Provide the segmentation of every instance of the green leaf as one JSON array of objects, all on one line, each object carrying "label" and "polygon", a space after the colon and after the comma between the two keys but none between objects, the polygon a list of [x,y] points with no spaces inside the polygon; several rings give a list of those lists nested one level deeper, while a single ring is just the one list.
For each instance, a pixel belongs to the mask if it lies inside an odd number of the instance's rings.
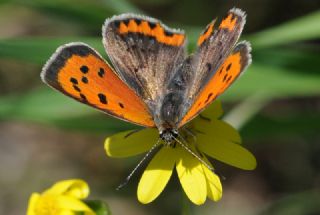
[{"label": "green leaf", "polygon": [[129,130],[138,129],[139,127],[133,124],[117,119],[113,117],[96,113],[92,115],[73,118],[68,118],[48,121],[45,123],[49,123],[54,125],[60,128],[68,130],[72,130],[85,132],[92,133],[103,133],[104,135],[108,134],[112,134],[121,131]]},{"label": "green leaf", "polygon": [[79,0],[67,0],[69,1],[61,0],[48,0],[44,1],[40,0],[27,0],[29,1],[21,0],[16,0],[13,5],[18,5],[28,7],[32,9],[37,10],[41,12],[47,16],[52,16],[56,19],[59,20],[59,19],[65,22],[72,22],[73,24],[77,24],[91,30],[95,32],[100,31],[102,24],[106,18],[113,15],[114,11],[108,7],[106,7],[98,1],[93,1],[83,0],[79,2]]},{"label": "green leaf", "polygon": [[280,48],[271,48],[260,50],[253,50],[253,63],[256,64],[256,63],[269,66],[274,66],[283,68],[308,75],[312,73],[320,75],[318,65],[318,59],[320,59],[320,54],[318,50],[312,48],[306,47],[297,47],[293,48],[284,47]]},{"label": "green leaf", "polygon": [[110,215],[112,214],[107,204],[99,200],[85,200],[85,202],[96,214],[97,215]]},{"label": "green leaf", "polygon": [[139,9],[128,1],[124,0],[102,0],[102,2],[106,5],[104,6],[110,7],[117,13],[126,13],[130,12],[133,13],[144,14],[144,12],[143,11]]},{"label": "green leaf", "polygon": [[287,44],[299,41],[305,40],[316,39],[320,38],[320,9],[318,11],[294,20],[285,23],[275,27],[270,28],[246,37],[248,41],[252,42],[254,49],[266,48],[267,47]]},{"label": "green leaf", "polygon": [[41,88],[27,93],[16,95],[12,95],[4,97],[0,97],[0,119],[5,120],[22,120],[43,123],[49,123],[65,129],[80,130],[91,132],[104,132],[102,133],[110,132],[110,133],[126,129],[131,129],[136,128],[136,126],[108,116],[86,105],[80,103],[68,97],[49,88]]},{"label": "green leaf", "polygon": [[[308,113],[304,112],[300,110],[294,110],[293,106],[291,111],[286,109],[284,110],[278,110],[279,113],[269,113],[268,115],[262,114],[257,115],[245,125],[241,131],[243,138],[244,139],[248,140],[249,138],[257,141],[265,139],[267,137],[271,140],[274,138],[280,139],[290,137],[294,137],[298,134],[305,137],[315,137],[319,132],[319,128],[320,114],[312,112]],[[280,142],[274,141],[263,141],[260,143],[271,144],[277,144]],[[306,144],[317,144],[317,142],[311,141]]]},{"label": "green leaf", "polygon": [[320,91],[319,82],[320,84],[320,76],[316,74],[301,73],[279,67],[255,63],[249,67],[249,68],[242,77],[233,84],[230,89],[227,90],[226,93],[221,96],[222,100],[238,100],[254,94],[258,92],[265,98],[283,98],[287,97],[308,96],[312,96],[319,95]]},{"label": "green leaf", "polygon": [[0,58],[10,58],[27,61],[28,62],[40,64],[44,64],[59,46],[71,42],[83,42],[88,44],[97,49],[101,54],[105,53],[101,40],[96,38],[56,38],[52,39],[48,38],[19,38],[21,39],[0,40]]},{"label": "green leaf", "polygon": [[43,122],[53,120],[83,116],[92,114],[94,110],[85,105],[83,105],[51,89],[47,88],[33,91],[19,95],[12,95],[0,98],[0,117],[4,119],[9,118],[20,118]]}]

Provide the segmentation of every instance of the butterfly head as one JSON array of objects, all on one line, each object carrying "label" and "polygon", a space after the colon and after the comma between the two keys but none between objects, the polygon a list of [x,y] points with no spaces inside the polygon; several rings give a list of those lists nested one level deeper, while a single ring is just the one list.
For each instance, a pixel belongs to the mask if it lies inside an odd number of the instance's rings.
[{"label": "butterfly head", "polygon": [[160,131],[160,137],[165,143],[166,144],[170,145],[171,143],[175,141],[175,140],[178,136],[178,131],[175,129],[166,129],[162,131]]}]

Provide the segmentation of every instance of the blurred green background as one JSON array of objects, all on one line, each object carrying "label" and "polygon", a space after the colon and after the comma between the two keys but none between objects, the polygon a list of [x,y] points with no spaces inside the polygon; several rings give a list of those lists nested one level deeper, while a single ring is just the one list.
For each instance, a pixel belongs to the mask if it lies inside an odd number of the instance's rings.
[{"label": "blurred green background", "polygon": [[145,14],[158,18],[171,27],[185,29],[189,39],[189,51],[193,50],[199,34],[213,18],[222,16],[231,8],[235,6],[241,8],[248,13],[247,21],[242,38],[251,41],[253,48],[253,63],[245,74],[221,97],[225,110],[225,119],[241,130],[244,145],[256,155],[258,166],[256,170],[251,172],[242,171],[214,161],[219,173],[224,176],[224,196],[218,204],[208,201],[204,206],[191,208],[194,214],[245,215],[303,215],[313,215],[320,214],[320,33],[320,0],[294,0],[290,1],[268,0],[241,0],[235,1],[209,0],[3,0],[0,5],[0,214],[13,215],[25,213],[29,196],[33,191],[42,191],[58,180],[69,178],[82,178],[90,184],[92,199],[102,199],[108,203],[114,214],[181,214],[182,191],[175,175],[169,185],[156,201],[148,205],[141,205],[136,199],[136,190],[139,174],[121,191],[115,190],[139,160],[140,156],[127,159],[112,159],[106,157],[103,147],[105,137],[115,132],[135,127],[127,123],[116,120],[67,98],[46,86],[40,80],[39,74],[42,66],[59,45],[73,41],[81,41],[89,44],[106,56],[101,42],[101,27],[107,17],[126,12]]}]

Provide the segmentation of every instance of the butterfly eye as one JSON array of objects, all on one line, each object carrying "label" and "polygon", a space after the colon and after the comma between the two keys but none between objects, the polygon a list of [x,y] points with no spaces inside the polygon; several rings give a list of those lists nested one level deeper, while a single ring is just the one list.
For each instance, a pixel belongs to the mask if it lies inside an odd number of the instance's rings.
[{"label": "butterfly eye", "polygon": [[178,135],[178,131],[176,130],[172,130],[172,133],[174,137],[177,137]]}]

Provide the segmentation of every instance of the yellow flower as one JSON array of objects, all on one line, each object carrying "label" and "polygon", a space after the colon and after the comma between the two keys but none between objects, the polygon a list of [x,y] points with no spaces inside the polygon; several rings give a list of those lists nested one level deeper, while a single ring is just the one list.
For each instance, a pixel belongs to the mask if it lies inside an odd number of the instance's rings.
[{"label": "yellow flower", "polygon": [[[200,205],[204,203],[207,197],[214,201],[218,201],[222,196],[222,186],[219,178],[211,169],[214,169],[206,157],[205,154],[229,165],[246,170],[253,170],[256,166],[256,161],[254,156],[247,150],[240,145],[241,138],[238,132],[228,124],[218,119],[223,113],[220,102],[214,102],[211,106],[195,119],[179,131],[183,146],[177,143],[172,146],[163,146],[154,156],[144,172],[140,180],[137,191],[138,200],[143,203],[148,203],[154,200],[163,190],[170,178],[175,167],[183,189],[190,200],[195,204]],[[127,131],[119,133],[106,139],[105,144],[105,148],[108,156],[115,157],[125,157],[139,154],[148,151],[155,143],[159,139],[159,135],[156,129],[147,128],[140,131]],[[184,147],[185,145],[191,152]]]},{"label": "yellow flower", "polygon": [[60,181],[55,184],[50,188],[41,194],[37,193],[33,193],[30,198],[29,202],[29,206],[27,211],[27,215],[73,215],[77,214],[81,212],[86,215],[95,215],[95,213],[83,202],[81,200],[86,198],[89,194],[89,188],[86,182],[82,180],[76,179],[68,180]]}]

